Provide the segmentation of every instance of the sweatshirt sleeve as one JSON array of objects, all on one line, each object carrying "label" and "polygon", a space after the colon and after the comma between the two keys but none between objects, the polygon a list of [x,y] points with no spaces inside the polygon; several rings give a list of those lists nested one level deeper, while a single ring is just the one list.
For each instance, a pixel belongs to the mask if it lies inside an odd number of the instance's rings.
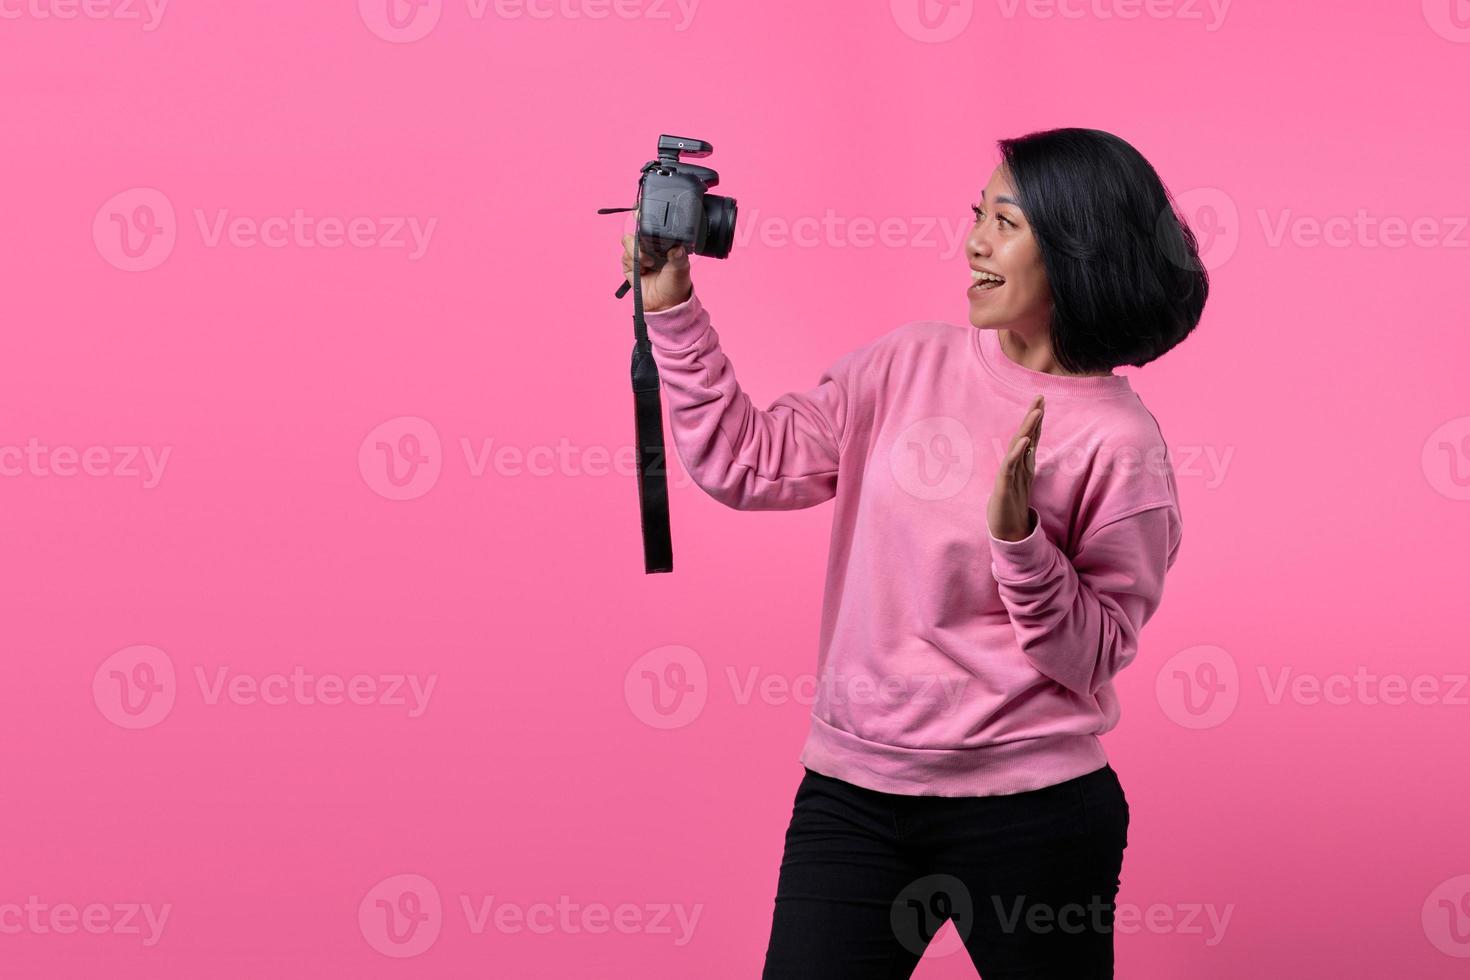
[{"label": "sweatshirt sleeve", "polygon": [[1033,507],[1029,513],[1035,525],[1029,536],[1016,542],[990,537],[992,571],[1022,651],[1040,672],[1072,691],[1090,697],[1136,657],[1140,630],[1160,605],[1166,573],[1176,560],[1182,532],[1178,511],[1172,503],[1158,503],[1105,522],[1090,530],[1080,543],[1076,556],[1070,560],[1047,536]]},{"label": "sweatshirt sleeve", "polygon": [[814,389],[780,395],[764,411],[757,408],[738,384],[732,364],[719,345],[719,337],[696,292],[682,303],[663,311],[644,315],[668,410],[671,435],[681,461],[695,482],[717,501],[737,510],[790,510],[814,506],[835,496],[839,459],[860,362],[871,346],[847,353],[823,373]]}]

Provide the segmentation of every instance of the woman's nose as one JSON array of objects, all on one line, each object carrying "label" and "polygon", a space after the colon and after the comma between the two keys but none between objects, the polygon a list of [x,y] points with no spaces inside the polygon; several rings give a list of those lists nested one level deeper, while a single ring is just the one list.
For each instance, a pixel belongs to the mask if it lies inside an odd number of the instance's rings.
[{"label": "woman's nose", "polygon": [[966,243],[969,254],[974,255],[988,255],[990,250],[990,244],[988,240],[988,234],[983,225],[975,224],[969,233]]}]

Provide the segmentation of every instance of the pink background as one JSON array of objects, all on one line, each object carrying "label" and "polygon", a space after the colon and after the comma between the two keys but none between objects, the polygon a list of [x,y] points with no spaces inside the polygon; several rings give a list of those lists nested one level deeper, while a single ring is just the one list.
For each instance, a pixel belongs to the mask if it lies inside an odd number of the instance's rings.
[{"label": "pink background", "polygon": [[[594,210],[633,202],[638,170],[664,132],[710,140],[743,235],[727,262],[695,257],[695,276],[745,388],[760,405],[815,381],[835,357],[912,318],[966,319],[961,233],[1003,136],[1073,124],[1117,132],[1152,160],[1201,235],[1214,284],[1203,324],[1183,346],[1131,377],[1170,442],[1182,496],[1185,544],[1136,663],[1118,679],[1124,719],[1104,742],[1133,807],[1116,939],[1119,977],[1463,976],[1470,962],[1463,548],[1470,514],[1464,93],[1470,80],[1470,7],[1465,2],[1194,5],[933,3],[924,22],[914,0],[833,5],[566,0],[526,7],[431,0],[393,20],[378,2],[170,4],[154,23],[140,1],[2,0],[0,15],[1,252],[0,465],[6,682],[0,688],[0,975],[7,977],[757,977],[807,722],[830,510],[743,514],[718,506],[675,469],[673,575],[642,573],[637,505],[631,458],[630,301],[614,301],[625,219]],[[242,227],[211,238],[217,219],[290,217],[299,209],[316,230],[260,244]],[[667,719],[646,682],[674,658],[691,667],[689,698]],[[972,977],[968,958],[941,935],[916,977]],[[423,248],[393,247],[392,224],[411,217],[430,232]],[[434,684],[418,709],[394,677]],[[312,685],[275,687],[299,668]]]}]

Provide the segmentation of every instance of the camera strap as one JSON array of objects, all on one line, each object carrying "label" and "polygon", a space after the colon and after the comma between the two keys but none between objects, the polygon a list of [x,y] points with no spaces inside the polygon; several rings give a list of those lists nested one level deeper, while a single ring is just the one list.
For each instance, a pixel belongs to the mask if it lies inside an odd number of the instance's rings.
[{"label": "camera strap", "polygon": [[638,238],[636,233],[633,240],[634,346],[632,354],[631,374],[635,405],[635,428],[638,451],[638,482],[644,551],[645,573],[672,572],[672,556],[665,442],[663,433],[660,380],[647,332],[642,300]]},{"label": "camera strap", "polygon": [[[631,364],[631,378],[634,397],[637,470],[645,569],[645,574],[672,571],[672,553],[665,445],[663,431],[660,379],[647,332],[641,289],[639,237],[636,231],[633,237],[632,284],[634,299],[634,342]],[[630,211],[634,208],[599,209],[598,214]],[[626,280],[614,295],[620,299],[629,289]]]}]

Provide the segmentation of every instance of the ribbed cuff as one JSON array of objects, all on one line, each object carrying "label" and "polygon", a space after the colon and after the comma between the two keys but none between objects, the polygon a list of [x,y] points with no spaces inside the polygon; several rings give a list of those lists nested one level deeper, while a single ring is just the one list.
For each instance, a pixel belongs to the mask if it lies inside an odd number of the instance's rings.
[{"label": "ribbed cuff", "polygon": [[1017,541],[1010,541],[997,538],[987,529],[992,559],[992,573],[998,582],[1019,584],[1045,573],[1050,567],[1054,547],[1046,536],[1036,509],[1028,505],[1028,519],[1035,523],[1029,536]]},{"label": "ribbed cuff", "polygon": [[667,351],[682,350],[694,343],[709,325],[707,316],[696,291],[691,291],[691,295],[684,301],[665,310],[654,312],[645,311],[644,318],[648,331],[651,344],[655,347]]}]

